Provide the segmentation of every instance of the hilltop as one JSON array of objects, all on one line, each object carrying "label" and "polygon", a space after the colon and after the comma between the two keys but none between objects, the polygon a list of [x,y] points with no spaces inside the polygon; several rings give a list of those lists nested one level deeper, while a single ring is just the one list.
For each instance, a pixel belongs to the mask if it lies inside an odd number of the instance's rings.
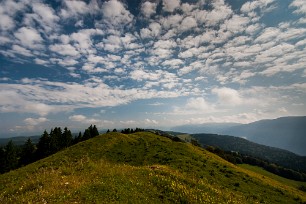
[{"label": "hilltop", "polygon": [[120,202],[141,203],[246,203],[306,203],[306,194],[293,187],[246,169],[236,166],[205,150],[187,143],[175,141],[168,138],[145,132],[131,134],[107,133],[79,143],[46,158],[13,171],[0,175],[0,203],[116,203]]}]

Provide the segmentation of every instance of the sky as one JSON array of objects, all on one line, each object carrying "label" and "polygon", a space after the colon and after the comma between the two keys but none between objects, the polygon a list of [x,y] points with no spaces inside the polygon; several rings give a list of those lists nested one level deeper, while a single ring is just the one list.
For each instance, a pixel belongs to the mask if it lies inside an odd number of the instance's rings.
[{"label": "sky", "polygon": [[306,115],[306,0],[214,0],[188,1],[178,0],[126,1],[112,0],[108,1],[96,0],[79,1],[67,0],[44,1],[40,0],[1,0],[0,8],[0,137],[22,135],[39,134],[56,126],[67,127],[73,131],[83,130],[91,124],[96,124],[99,129],[134,127],[149,128],[166,128],[186,124],[219,123],[231,122],[247,123],[259,120],[288,116]]}]

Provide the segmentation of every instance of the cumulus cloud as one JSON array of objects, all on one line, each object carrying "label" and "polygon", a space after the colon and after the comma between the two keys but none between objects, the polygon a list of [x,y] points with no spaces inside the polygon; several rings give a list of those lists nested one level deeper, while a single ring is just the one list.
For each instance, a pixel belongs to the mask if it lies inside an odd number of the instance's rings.
[{"label": "cumulus cloud", "polygon": [[131,23],[132,22],[134,17],[133,16],[125,7],[120,1],[115,0],[111,0],[103,3],[102,8],[102,13],[105,19],[105,23],[111,24],[115,26],[120,26],[120,27]]},{"label": "cumulus cloud", "polygon": [[68,44],[58,44],[54,45],[50,45],[50,50],[59,54],[66,56],[75,56],[79,55],[79,53],[72,45]]},{"label": "cumulus cloud", "polygon": [[295,8],[295,9],[294,13],[301,14],[306,14],[306,6],[304,1],[302,0],[293,0],[291,4],[288,6]]},{"label": "cumulus cloud", "polygon": [[147,1],[145,1],[141,6],[141,11],[144,16],[147,17],[147,18],[156,13],[156,10],[157,4],[153,2]]},{"label": "cumulus cloud", "polygon": [[188,100],[185,107],[188,109],[203,111],[208,112],[212,111],[213,107],[212,105],[205,101],[205,99],[201,97],[197,97],[199,98],[192,98],[188,99]]},{"label": "cumulus cloud", "polygon": [[193,17],[187,16],[189,17],[184,18],[181,23],[180,27],[179,27],[181,31],[186,31],[191,29],[197,27],[197,23],[195,19]]},{"label": "cumulus cloud", "polygon": [[[37,77],[52,76],[48,79],[28,79],[20,80],[6,73],[10,66],[5,67],[4,77],[11,80],[1,82],[0,112],[34,113],[42,118],[53,112],[68,111],[83,108],[112,107],[130,103],[134,100],[191,96],[184,106],[173,111],[182,115],[202,113],[209,110],[211,114],[219,108],[223,111],[237,110],[236,106],[250,107],[255,104],[257,95],[264,96],[258,93],[248,93],[247,89],[259,84],[266,88],[277,82],[281,83],[290,76],[288,87],[295,81],[302,81],[305,77],[306,54],[305,49],[306,43],[305,39],[306,30],[301,23],[305,21],[303,0],[293,0],[288,11],[293,12],[292,19],[288,18],[285,22],[271,21],[265,24],[265,20],[271,18],[270,11],[276,4],[281,11],[283,3],[272,0],[259,0],[239,2],[233,7],[230,2],[221,0],[207,1],[195,1],[182,3],[178,0],[142,1],[136,9],[131,8],[131,3],[127,1],[112,0],[106,1],[63,1],[52,4],[40,1],[11,1],[5,0],[0,2],[0,47],[0,55],[7,60],[19,64],[21,68],[36,64]],[[304,85],[294,85],[298,91],[294,98],[303,101],[302,94]],[[242,115],[236,115],[232,118],[251,120],[253,115],[245,115],[239,110]],[[284,96],[290,96],[289,89],[281,89]],[[285,104],[279,104],[279,108],[284,107],[290,112]],[[237,86],[242,87],[238,90],[231,88]],[[71,120],[77,122],[76,118],[72,115]],[[85,119],[95,121],[96,117]],[[17,65],[12,71],[18,70]],[[199,107],[196,111],[193,107]],[[269,79],[278,76],[273,80]]]},{"label": "cumulus cloud", "polygon": [[163,0],[163,9],[168,12],[172,12],[180,6],[180,0]]},{"label": "cumulus cloud", "polygon": [[35,49],[36,48],[41,48],[43,40],[41,36],[37,31],[37,30],[30,27],[21,27],[23,28],[19,28],[14,34],[15,37],[19,40],[21,44],[29,48]]},{"label": "cumulus cloud", "polygon": [[41,118],[28,118],[24,119],[24,122],[28,125],[35,126],[41,123],[43,123],[49,121],[48,119],[44,117],[39,117]]},{"label": "cumulus cloud", "polygon": [[242,102],[242,100],[238,91],[237,90],[225,87],[221,87],[223,88],[216,88],[212,89],[212,93],[216,94],[218,97],[218,101],[223,105],[240,105]]},{"label": "cumulus cloud", "polygon": [[68,118],[73,121],[78,121],[79,122],[83,121],[87,119],[87,117],[83,115],[73,115]]}]

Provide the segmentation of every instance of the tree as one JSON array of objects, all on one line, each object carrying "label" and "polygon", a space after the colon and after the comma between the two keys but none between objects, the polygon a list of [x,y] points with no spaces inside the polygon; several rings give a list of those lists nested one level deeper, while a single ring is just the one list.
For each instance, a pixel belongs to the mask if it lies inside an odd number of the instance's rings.
[{"label": "tree", "polygon": [[72,145],[73,137],[71,131],[67,129],[69,128],[65,127],[64,130],[64,131],[60,139],[60,144],[61,148],[65,148],[70,146]]},{"label": "tree", "polygon": [[94,125],[91,131],[91,136],[94,137],[99,135],[98,129],[97,129],[96,125]]},{"label": "tree", "polygon": [[5,165],[4,172],[10,171],[11,170],[17,168],[18,164],[18,160],[16,147],[11,140],[11,141],[8,142],[4,149],[4,163]]},{"label": "tree", "polygon": [[4,148],[0,147],[0,173],[4,173],[5,171],[4,172],[5,168],[5,164],[6,166],[5,161],[5,153]]},{"label": "tree", "polygon": [[117,132],[117,130],[115,129],[113,129],[113,132]]},{"label": "tree", "polygon": [[45,130],[42,136],[41,136],[37,145],[37,152],[36,150],[37,157],[38,159],[43,158],[50,155],[51,153],[50,144],[51,146],[51,139],[49,135],[46,130]]},{"label": "tree", "polygon": [[78,136],[74,138],[74,144],[76,144],[82,141],[82,134],[83,133],[79,132]]},{"label": "tree", "polygon": [[28,139],[23,146],[22,149],[20,161],[21,165],[26,165],[34,161],[35,160],[34,157],[36,148],[35,146],[32,142],[30,138],[28,138]]},{"label": "tree", "polygon": [[90,130],[88,129],[86,129],[83,135],[83,140],[87,140],[91,138]]},{"label": "tree", "polygon": [[55,153],[61,149],[62,149],[61,142],[62,131],[60,127],[55,127],[53,131],[51,128],[50,135],[50,147],[51,153]]}]

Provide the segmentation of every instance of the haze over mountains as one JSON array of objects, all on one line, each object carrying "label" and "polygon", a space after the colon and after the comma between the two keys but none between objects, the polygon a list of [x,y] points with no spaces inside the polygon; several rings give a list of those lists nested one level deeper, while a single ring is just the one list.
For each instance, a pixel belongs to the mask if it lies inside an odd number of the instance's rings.
[{"label": "haze over mountains", "polygon": [[300,155],[306,155],[306,116],[299,116],[297,117],[284,117],[271,120],[262,120],[255,122],[247,124],[214,124],[192,125],[188,125],[180,126],[172,128],[172,130],[181,132],[192,133],[208,133],[223,134],[241,137],[245,138],[251,141],[273,147],[276,147],[290,151]]}]

